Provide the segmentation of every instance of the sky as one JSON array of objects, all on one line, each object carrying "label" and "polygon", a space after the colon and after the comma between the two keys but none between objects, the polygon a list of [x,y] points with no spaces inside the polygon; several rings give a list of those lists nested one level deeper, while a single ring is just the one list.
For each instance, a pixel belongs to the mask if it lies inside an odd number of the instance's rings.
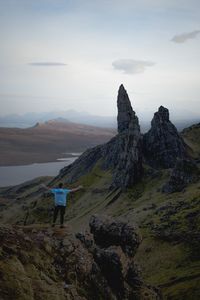
[{"label": "sky", "polygon": [[1,106],[0,115],[16,113],[21,114],[28,112],[59,111],[73,109],[79,111],[86,111],[92,114],[107,116],[116,115],[117,111],[116,103],[118,88],[123,83],[129,95],[133,108],[140,117],[148,118],[162,105],[166,106],[176,118],[200,117],[200,0],[194,0],[95,0],[0,0],[0,100]]}]

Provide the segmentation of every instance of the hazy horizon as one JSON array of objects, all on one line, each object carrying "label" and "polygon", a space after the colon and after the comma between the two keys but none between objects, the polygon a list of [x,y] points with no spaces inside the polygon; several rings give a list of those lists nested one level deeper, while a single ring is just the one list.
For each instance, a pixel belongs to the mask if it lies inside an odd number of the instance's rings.
[{"label": "hazy horizon", "polygon": [[[20,112],[0,114],[0,118],[8,117],[13,116],[17,116],[21,117],[37,115],[38,116],[55,114],[59,116],[56,118],[62,118],[65,113],[70,113],[83,116],[87,116],[105,118],[117,118],[117,111],[111,115],[106,115],[95,113],[91,113],[87,111],[80,111],[73,109],[69,109],[67,110],[60,110],[38,111],[40,112],[34,111]],[[137,116],[144,121],[148,121],[152,119],[154,115],[154,113],[158,110],[159,106],[155,111],[151,110],[152,111],[135,111]],[[191,111],[185,110],[181,110],[181,111],[177,113],[169,110],[170,116],[171,117],[175,120],[183,120],[185,119],[184,112],[185,114]],[[196,120],[200,118],[200,115],[198,111],[191,115],[187,115],[186,119],[191,120],[193,119]],[[143,116],[144,113],[144,118]]]},{"label": "hazy horizon", "polygon": [[1,42],[0,57],[0,86],[1,116],[12,114],[24,114],[28,112],[65,111],[73,109],[80,112],[85,111],[92,115],[109,116],[116,116],[117,112],[116,102],[119,85],[123,83],[129,95],[133,108],[139,116],[145,120],[150,120],[160,105],[167,107],[174,118],[200,118],[200,87],[199,80],[200,61],[199,57],[200,47],[200,2],[196,0],[187,1],[183,0],[154,0],[96,1],[88,0],[84,1],[60,0],[0,0],[0,26]]},{"label": "hazy horizon", "polygon": [[[0,116],[0,128],[28,128],[33,127],[39,123],[45,123],[51,120],[56,120],[59,122],[66,122],[81,124],[103,128],[113,128],[117,129],[117,115],[109,116],[104,116],[91,114],[85,111],[80,112],[73,110],[66,111],[60,111],[38,112],[29,112],[21,115],[17,114],[10,115]],[[185,118],[183,114],[175,115],[170,112],[170,119],[177,128],[180,131],[192,125],[196,124],[200,122],[199,116],[195,117],[188,114]],[[154,113],[146,114],[145,119],[143,114],[136,112],[139,119],[140,128],[142,133],[146,132],[150,129],[151,123]]]}]

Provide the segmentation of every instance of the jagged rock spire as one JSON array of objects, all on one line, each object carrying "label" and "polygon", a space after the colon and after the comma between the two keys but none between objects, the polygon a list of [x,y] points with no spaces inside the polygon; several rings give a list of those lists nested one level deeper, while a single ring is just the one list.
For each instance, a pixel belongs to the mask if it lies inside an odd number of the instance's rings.
[{"label": "jagged rock spire", "polygon": [[153,117],[152,122],[157,123],[155,124],[162,122],[169,122],[169,110],[166,108],[162,106],[160,106],[158,110],[159,111],[154,114],[154,119]]},{"label": "jagged rock spire", "polygon": [[118,137],[114,146],[113,154],[117,152],[117,156],[116,158],[117,164],[114,170],[113,177],[113,187],[117,187],[123,189],[132,186],[141,179],[143,171],[142,164],[142,149],[140,128],[137,116],[133,110],[127,93],[123,85],[121,85],[119,89],[117,101],[118,113]]},{"label": "jagged rock spire", "polygon": [[152,167],[159,168],[173,168],[178,158],[183,158],[187,157],[186,145],[181,137],[178,132],[176,128],[169,119],[169,112],[167,108],[160,106],[157,112],[155,113],[151,123],[151,128],[148,133],[145,134],[143,139],[144,143],[144,155],[146,160]]},{"label": "jagged rock spire", "polygon": [[119,88],[117,102],[118,114],[117,118],[118,124],[118,132],[120,133],[129,129],[134,128],[135,128],[135,124],[137,126],[139,126],[137,117],[136,117],[135,113],[132,108],[131,103],[129,99],[128,95],[122,83]]}]

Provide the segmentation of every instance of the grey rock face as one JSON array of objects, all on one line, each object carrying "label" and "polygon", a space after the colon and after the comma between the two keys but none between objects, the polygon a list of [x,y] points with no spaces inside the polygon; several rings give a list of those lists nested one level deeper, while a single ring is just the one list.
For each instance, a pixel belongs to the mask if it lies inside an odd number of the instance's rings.
[{"label": "grey rock face", "polygon": [[193,161],[186,159],[178,159],[176,163],[175,167],[172,171],[171,176],[169,182],[164,185],[163,188],[163,192],[168,193],[179,192],[183,190],[189,183],[196,182],[200,177],[200,172],[197,166]]},{"label": "grey rock face", "polygon": [[113,175],[113,187],[127,188],[132,186],[136,183],[141,180],[143,174],[142,159],[142,149],[141,138],[140,134],[136,135],[130,132],[126,134],[126,135],[122,133],[119,137],[118,143],[119,155],[119,160]]},{"label": "grey rock face", "polygon": [[113,169],[113,175],[112,188],[121,188],[123,189],[132,186],[136,183],[141,179],[143,173],[142,162],[142,151],[141,136],[139,131],[137,135],[128,130],[127,132],[120,133],[108,143],[104,147],[102,153],[103,159],[104,157],[103,164],[103,168],[108,169]]},{"label": "grey rock face", "polygon": [[176,162],[177,158],[187,158],[186,146],[183,140],[179,134],[176,128],[169,119],[169,112],[167,108],[160,106],[159,110],[155,113],[151,123],[151,129],[144,135],[143,142],[144,156],[147,163],[151,166],[155,168],[169,168],[174,167]]}]

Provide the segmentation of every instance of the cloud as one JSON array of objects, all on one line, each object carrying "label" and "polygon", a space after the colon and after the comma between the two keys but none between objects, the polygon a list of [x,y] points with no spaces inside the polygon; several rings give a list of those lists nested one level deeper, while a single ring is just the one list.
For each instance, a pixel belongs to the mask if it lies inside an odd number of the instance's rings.
[{"label": "cloud", "polygon": [[128,59],[120,59],[113,62],[112,65],[115,70],[119,70],[124,72],[126,74],[135,74],[142,73],[145,71],[146,67],[149,67],[155,65],[155,63],[154,62],[138,60]]},{"label": "cloud", "polygon": [[180,34],[181,35],[176,35],[170,40],[176,43],[184,43],[189,39],[195,39],[200,32],[200,30],[196,30],[191,32]]},{"label": "cloud", "polygon": [[62,66],[66,66],[66,65],[65,63],[57,62],[31,62],[33,63],[29,63],[28,65],[42,67],[53,67]]}]

